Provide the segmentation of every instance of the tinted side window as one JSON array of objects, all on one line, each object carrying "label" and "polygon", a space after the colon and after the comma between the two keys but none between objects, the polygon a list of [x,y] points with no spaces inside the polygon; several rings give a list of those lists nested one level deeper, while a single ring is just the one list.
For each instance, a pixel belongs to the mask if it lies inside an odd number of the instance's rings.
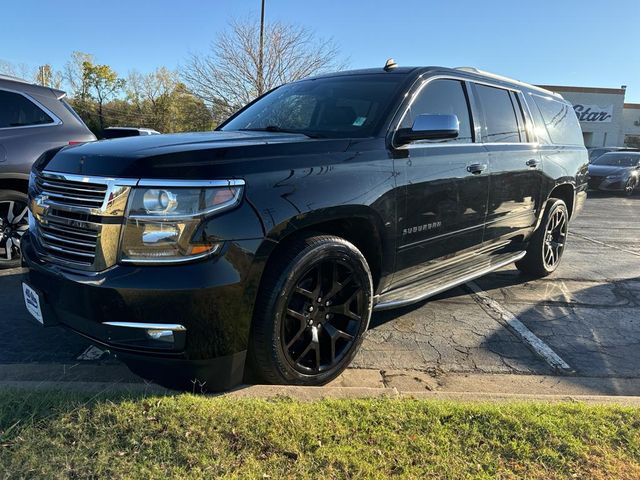
[{"label": "tinted side window", "polygon": [[533,100],[533,95],[527,95],[527,103],[529,107],[529,110],[533,119],[535,136],[536,136],[539,143],[546,144],[550,144],[551,142],[542,116],[537,106]]},{"label": "tinted side window", "polygon": [[476,85],[476,89],[484,114],[485,125],[483,130],[485,142],[490,143],[495,142],[504,143],[521,142],[520,130],[516,115],[516,111],[509,91],[503,89],[491,87],[483,85]]},{"label": "tinted side window", "polygon": [[421,114],[451,114],[456,115],[459,121],[459,133],[458,137],[447,141],[452,142],[473,142],[471,122],[468,103],[466,94],[462,82],[454,80],[434,80],[424,87],[416,98],[402,121],[401,128],[411,128],[416,117]]},{"label": "tinted side window", "polygon": [[47,124],[53,122],[52,118],[32,102],[22,95],[15,93],[0,90],[0,128],[25,126]]},{"label": "tinted side window", "polygon": [[583,145],[584,143],[581,129],[578,120],[572,107],[563,102],[558,101],[549,97],[544,97],[536,95],[532,95],[534,102],[539,108],[547,131],[551,140],[554,144],[575,145]]}]

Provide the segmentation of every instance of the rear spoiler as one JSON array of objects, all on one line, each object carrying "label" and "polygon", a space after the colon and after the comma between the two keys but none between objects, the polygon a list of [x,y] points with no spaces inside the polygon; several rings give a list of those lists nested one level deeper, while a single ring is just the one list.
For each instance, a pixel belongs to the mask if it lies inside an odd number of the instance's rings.
[{"label": "rear spoiler", "polygon": [[60,100],[67,96],[65,91],[64,93],[64,91],[52,88],[49,89],[55,94],[57,99]]}]

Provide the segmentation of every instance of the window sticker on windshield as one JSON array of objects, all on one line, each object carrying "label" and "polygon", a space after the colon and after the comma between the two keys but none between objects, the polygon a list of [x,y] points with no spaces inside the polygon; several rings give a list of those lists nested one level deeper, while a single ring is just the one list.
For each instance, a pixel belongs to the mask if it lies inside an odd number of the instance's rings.
[{"label": "window sticker on windshield", "polygon": [[366,117],[360,116],[355,119],[352,125],[355,126],[361,126],[365,123],[366,119]]}]

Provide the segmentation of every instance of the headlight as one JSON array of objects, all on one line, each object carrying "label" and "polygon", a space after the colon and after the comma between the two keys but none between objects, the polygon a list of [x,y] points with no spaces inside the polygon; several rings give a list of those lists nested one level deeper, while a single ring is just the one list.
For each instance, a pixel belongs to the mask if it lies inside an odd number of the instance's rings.
[{"label": "headlight", "polygon": [[221,247],[220,243],[211,242],[206,238],[194,238],[194,234],[204,217],[235,207],[240,203],[244,182],[239,180],[200,182],[158,181],[154,184],[144,179],[131,192],[120,247],[120,261],[127,263],[174,263],[192,260],[216,253]]},{"label": "headlight", "polygon": [[606,179],[611,180],[616,179],[620,179],[624,177],[624,173],[617,173],[619,174],[615,174],[607,176],[606,175]]}]

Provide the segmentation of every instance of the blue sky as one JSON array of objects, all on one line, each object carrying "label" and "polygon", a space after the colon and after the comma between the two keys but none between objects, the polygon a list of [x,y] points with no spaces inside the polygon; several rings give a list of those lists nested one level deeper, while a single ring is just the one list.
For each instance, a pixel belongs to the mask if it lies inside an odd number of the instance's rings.
[{"label": "blue sky", "polygon": [[[323,0],[317,1],[267,0],[267,20],[276,19],[303,24],[323,37],[333,37],[354,68],[382,65],[389,56],[402,65],[474,66],[534,83],[610,87],[628,86],[627,102],[640,102],[640,60],[637,22],[640,17],[640,0],[558,0],[552,1],[452,0]],[[74,49],[94,53],[98,62],[110,64],[122,75],[132,68],[147,72],[161,65],[176,69],[189,53],[204,50],[231,18],[259,14],[259,0],[192,0],[120,1],[105,2],[69,0],[46,1],[20,0],[3,4],[0,34],[0,59],[36,66],[47,62],[60,69]]]}]

